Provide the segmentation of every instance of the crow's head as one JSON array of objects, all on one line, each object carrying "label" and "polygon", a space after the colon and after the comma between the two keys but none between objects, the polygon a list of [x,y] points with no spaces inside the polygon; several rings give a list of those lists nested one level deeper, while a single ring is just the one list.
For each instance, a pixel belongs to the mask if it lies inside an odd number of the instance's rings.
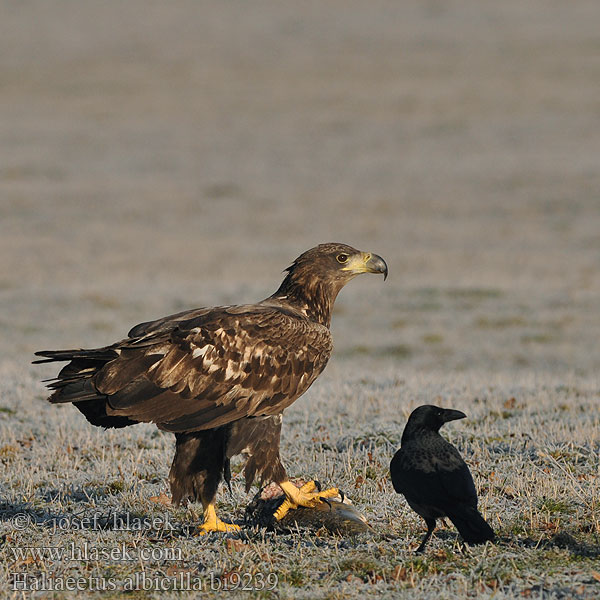
[{"label": "crow's head", "polygon": [[465,414],[459,410],[441,408],[433,405],[422,405],[415,409],[410,415],[403,435],[403,439],[415,432],[424,430],[438,432],[442,425],[447,422],[459,419],[466,418]]}]

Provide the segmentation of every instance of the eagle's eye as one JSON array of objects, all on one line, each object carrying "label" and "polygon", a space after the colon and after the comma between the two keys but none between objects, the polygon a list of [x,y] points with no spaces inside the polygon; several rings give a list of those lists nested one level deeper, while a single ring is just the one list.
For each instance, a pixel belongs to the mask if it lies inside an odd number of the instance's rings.
[{"label": "eagle's eye", "polygon": [[343,253],[342,253],[336,256],[337,261],[342,264],[347,262],[347,261],[349,257],[347,254]]}]

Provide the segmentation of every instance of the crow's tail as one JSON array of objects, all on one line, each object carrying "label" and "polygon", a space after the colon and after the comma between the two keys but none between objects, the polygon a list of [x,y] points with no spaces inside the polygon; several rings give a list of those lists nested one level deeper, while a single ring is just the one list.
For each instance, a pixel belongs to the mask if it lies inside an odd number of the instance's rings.
[{"label": "crow's tail", "polygon": [[465,542],[472,544],[484,543],[486,541],[493,541],[495,538],[495,533],[475,507],[467,506],[460,506],[447,515],[458,530]]}]

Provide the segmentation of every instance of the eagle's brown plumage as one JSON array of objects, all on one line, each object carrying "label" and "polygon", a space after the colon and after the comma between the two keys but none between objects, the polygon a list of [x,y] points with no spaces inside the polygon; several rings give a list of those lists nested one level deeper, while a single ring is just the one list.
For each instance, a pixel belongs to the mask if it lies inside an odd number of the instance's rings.
[{"label": "eagle's brown plumage", "polygon": [[54,391],[49,400],[54,403],[73,402],[92,424],[107,427],[121,427],[141,422],[155,422],[159,428],[176,434],[177,444],[170,480],[175,502],[200,499],[205,504],[212,502],[222,474],[227,478],[229,457],[244,451],[250,455],[245,472],[247,489],[257,473],[264,479],[282,480],[287,476],[279,458],[279,436],[282,412],[308,389],[324,368],[331,354],[332,344],[329,328],[333,304],[339,291],[351,278],[362,272],[388,272],[384,260],[342,244],[322,244],[302,254],[287,270],[286,276],[276,293],[257,304],[194,309],[138,325],[130,331],[127,338],[107,347],[89,350],[43,351],[35,354],[46,358],[35,362],[70,361],[49,385]]}]

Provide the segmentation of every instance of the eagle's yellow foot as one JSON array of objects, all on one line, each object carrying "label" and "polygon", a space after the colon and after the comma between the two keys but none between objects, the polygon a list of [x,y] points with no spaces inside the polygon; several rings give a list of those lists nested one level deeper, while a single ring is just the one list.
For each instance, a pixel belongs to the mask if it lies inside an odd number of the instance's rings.
[{"label": "eagle's yellow foot", "polygon": [[[336,488],[320,491],[315,481],[309,481],[300,488],[297,488],[291,481],[284,481],[279,484],[286,495],[286,498],[279,508],[275,511],[274,516],[276,520],[281,520],[291,509],[296,509],[300,506],[312,508],[320,502],[324,501],[328,498],[339,496],[339,490]],[[314,492],[315,488],[319,491]]]},{"label": "eagle's yellow foot", "polygon": [[217,517],[214,504],[209,504],[204,511],[204,522],[199,528],[198,535],[204,535],[210,532],[235,532],[240,530],[239,526],[234,524],[226,523]]}]

